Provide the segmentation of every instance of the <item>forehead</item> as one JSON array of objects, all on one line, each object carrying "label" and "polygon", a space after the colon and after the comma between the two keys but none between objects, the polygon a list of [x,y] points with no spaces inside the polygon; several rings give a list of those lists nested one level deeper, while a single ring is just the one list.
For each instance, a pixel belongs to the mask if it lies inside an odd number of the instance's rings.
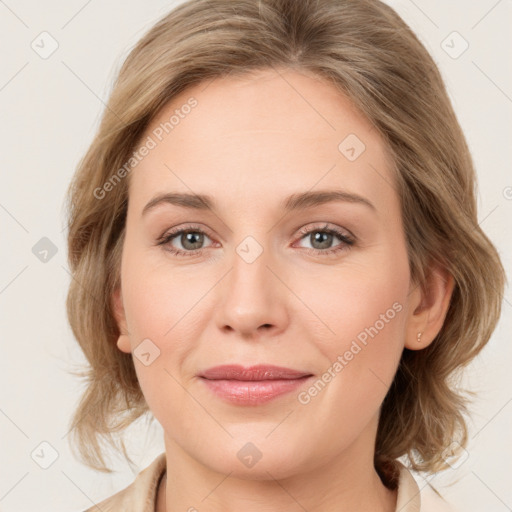
[{"label": "forehead", "polygon": [[[201,83],[188,88],[172,99],[149,124],[141,141],[153,140],[154,146],[131,173],[130,199],[139,209],[158,192],[179,191],[224,196],[232,201],[235,196],[248,201],[285,195],[314,188],[342,187],[373,198],[375,203],[393,201],[391,164],[383,139],[371,124],[338,89],[315,75],[289,70],[263,70],[240,76],[228,76]],[[388,192],[382,188],[387,183]]]}]

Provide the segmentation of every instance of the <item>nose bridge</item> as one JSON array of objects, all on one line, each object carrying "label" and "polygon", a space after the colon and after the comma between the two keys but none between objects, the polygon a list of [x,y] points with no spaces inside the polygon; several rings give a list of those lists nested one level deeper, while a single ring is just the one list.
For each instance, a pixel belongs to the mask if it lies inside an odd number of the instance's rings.
[{"label": "nose bridge", "polygon": [[271,265],[272,255],[268,248],[268,244],[263,241],[261,243],[254,237],[250,235],[243,239],[235,248],[235,253],[232,259],[232,269],[228,295],[237,302],[233,306],[238,307],[239,311],[257,308],[260,309],[266,304],[270,304],[272,295],[269,291],[276,286],[272,281],[273,277],[268,267]]},{"label": "nose bridge", "polygon": [[226,278],[222,291],[222,297],[217,312],[217,320],[219,327],[224,329],[228,326],[234,330],[247,334],[254,333],[262,326],[271,326],[278,330],[283,328],[287,318],[285,300],[282,283],[274,275],[275,270],[271,267],[276,266],[276,260],[268,248],[272,245],[264,241],[261,242],[249,234],[235,248],[232,258],[231,272]]}]

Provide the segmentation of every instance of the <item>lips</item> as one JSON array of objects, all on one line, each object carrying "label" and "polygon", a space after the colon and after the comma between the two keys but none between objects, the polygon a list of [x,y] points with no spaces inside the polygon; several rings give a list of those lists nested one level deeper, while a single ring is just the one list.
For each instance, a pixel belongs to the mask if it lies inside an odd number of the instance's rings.
[{"label": "lips", "polygon": [[297,389],[312,377],[311,373],[273,365],[257,365],[246,368],[240,365],[224,365],[211,368],[202,372],[199,376],[208,389],[217,397],[229,403],[237,405],[259,405],[287,394]]},{"label": "lips", "polygon": [[211,380],[232,380],[249,381],[272,380],[283,380],[296,379],[311,375],[310,373],[273,365],[257,365],[246,368],[240,365],[223,365],[210,368],[200,374],[201,377]]}]

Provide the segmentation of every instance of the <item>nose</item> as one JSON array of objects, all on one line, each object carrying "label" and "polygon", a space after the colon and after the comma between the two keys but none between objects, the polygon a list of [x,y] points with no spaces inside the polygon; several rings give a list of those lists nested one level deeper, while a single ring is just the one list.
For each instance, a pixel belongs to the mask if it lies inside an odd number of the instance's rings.
[{"label": "nose", "polygon": [[289,320],[287,302],[290,298],[290,293],[285,285],[286,277],[270,254],[264,250],[254,261],[245,257],[244,252],[235,253],[232,259],[233,264],[230,271],[220,284],[217,291],[219,299],[215,311],[215,318],[218,328],[226,332],[233,332],[244,338],[258,338],[263,334],[275,336],[286,330]]}]

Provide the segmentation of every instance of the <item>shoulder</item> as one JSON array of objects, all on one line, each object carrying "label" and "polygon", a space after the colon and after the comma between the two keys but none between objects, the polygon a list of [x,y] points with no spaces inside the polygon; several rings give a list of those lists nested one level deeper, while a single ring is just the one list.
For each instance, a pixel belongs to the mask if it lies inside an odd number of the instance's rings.
[{"label": "shoulder", "polygon": [[87,509],[83,512],[95,512],[100,509],[103,512],[140,512],[153,511],[154,509],[158,484],[166,469],[166,458],[164,452],[157,457],[153,462],[139,473],[131,484],[122,490]]},{"label": "shoulder", "polygon": [[399,463],[399,477],[398,486],[397,505],[396,510],[403,512],[457,512],[430,484],[422,485],[421,489],[410,471],[405,466]]},{"label": "shoulder", "polygon": [[434,488],[427,484],[421,491],[421,512],[458,512],[455,508],[446,501]]}]

